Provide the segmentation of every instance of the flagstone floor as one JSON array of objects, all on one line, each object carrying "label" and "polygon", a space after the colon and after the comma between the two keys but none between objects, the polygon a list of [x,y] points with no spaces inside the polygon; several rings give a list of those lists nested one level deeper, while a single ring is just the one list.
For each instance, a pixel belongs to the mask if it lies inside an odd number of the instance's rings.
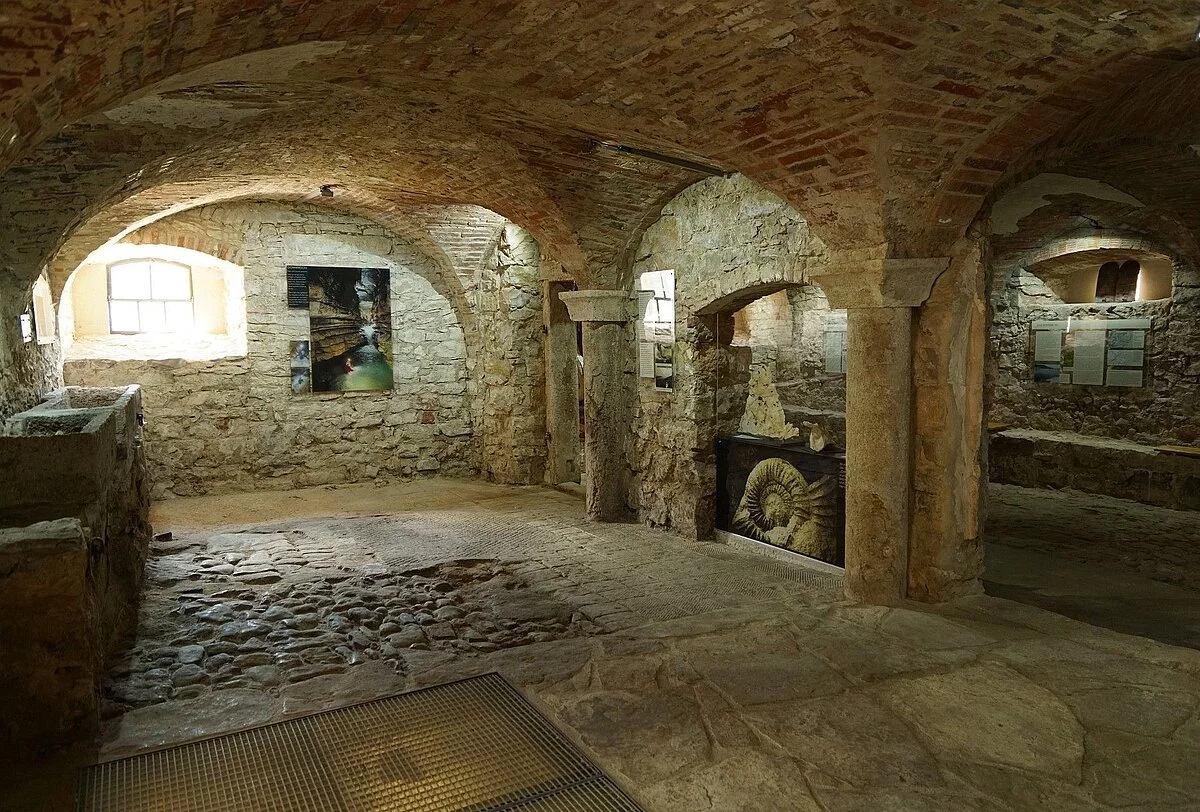
[{"label": "flagstone floor", "polygon": [[[941,607],[864,608],[843,602],[835,578],[715,543],[695,543],[636,526],[587,524],[578,498],[555,490],[427,479],[388,487],[359,486],[169,501],[155,506],[155,528],[173,535],[153,546],[139,631],[105,682],[104,731],[86,757],[109,758],[494,670],[504,674],[648,810],[995,810],[1198,809],[1200,797],[1200,652],[1100,628],[1030,606],[982,595]],[[70,808],[66,767],[56,780],[28,780],[8,798],[15,808]]]}]

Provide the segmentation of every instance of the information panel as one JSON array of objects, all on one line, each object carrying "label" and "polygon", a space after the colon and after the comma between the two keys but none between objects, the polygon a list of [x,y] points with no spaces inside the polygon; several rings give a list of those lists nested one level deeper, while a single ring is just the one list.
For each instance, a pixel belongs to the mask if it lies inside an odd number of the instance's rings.
[{"label": "information panel", "polygon": [[1070,319],[1050,321],[1037,321],[1032,324],[1033,380],[1038,383],[1050,383],[1118,387],[1140,387],[1145,385],[1145,335],[1151,326],[1151,319]]}]

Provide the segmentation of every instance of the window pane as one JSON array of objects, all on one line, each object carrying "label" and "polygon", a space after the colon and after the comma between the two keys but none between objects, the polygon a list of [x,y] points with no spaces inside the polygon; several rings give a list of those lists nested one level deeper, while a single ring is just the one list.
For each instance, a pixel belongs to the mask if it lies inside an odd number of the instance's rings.
[{"label": "window pane", "polygon": [[110,329],[114,332],[139,332],[138,302],[111,301],[109,305],[110,309]]},{"label": "window pane", "polygon": [[163,332],[166,328],[166,324],[164,308],[164,303],[156,301],[144,301],[138,303],[138,309],[142,332]]},{"label": "window pane", "polygon": [[151,268],[152,290],[152,298],[172,300],[189,300],[191,296],[190,275],[189,269],[179,265],[159,263],[154,263]]},{"label": "window pane", "polygon": [[111,293],[110,297],[114,299],[146,299],[151,297],[149,264],[142,262],[129,262],[109,267]]},{"label": "window pane", "polygon": [[193,307],[192,302],[165,302],[166,328],[168,332],[191,332],[194,326]]}]

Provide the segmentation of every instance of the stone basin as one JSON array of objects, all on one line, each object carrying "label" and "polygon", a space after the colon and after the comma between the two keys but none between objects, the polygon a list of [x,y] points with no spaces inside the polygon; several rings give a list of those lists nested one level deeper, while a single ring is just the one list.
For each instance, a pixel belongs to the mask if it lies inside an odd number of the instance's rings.
[{"label": "stone basin", "polygon": [[64,505],[66,515],[76,515],[106,490],[114,466],[125,461],[140,443],[140,386],[94,389],[70,386],[50,392],[39,404],[6,420],[0,442],[0,526],[15,526],[32,522],[59,518]]},{"label": "stone basin", "polygon": [[101,432],[106,421],[112,419],[118,459],[124,459],[129,447],[138,439],[140,400],[139,386],[132,385],[121,387],[92,388],[88,387],[66,387],[52,391],[37,405],[8,419],[4,425],[4,435],[12,437],[47,437],[76,434],[93,434]]}]

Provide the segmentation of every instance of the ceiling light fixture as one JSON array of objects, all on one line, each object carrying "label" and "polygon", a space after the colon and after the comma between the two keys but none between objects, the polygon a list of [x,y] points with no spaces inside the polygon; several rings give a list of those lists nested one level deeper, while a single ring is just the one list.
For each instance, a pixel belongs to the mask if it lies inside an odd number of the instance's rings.
[{"label": "ceiling light fixture", "polygon": [[699,174],[710,176],[728,176],[733,174],[725,170],[686,159],[672,156],[645,149],[596,139],[592,141],[591,151],[608,150],[619,154],[641,158],[687,170]]}]

